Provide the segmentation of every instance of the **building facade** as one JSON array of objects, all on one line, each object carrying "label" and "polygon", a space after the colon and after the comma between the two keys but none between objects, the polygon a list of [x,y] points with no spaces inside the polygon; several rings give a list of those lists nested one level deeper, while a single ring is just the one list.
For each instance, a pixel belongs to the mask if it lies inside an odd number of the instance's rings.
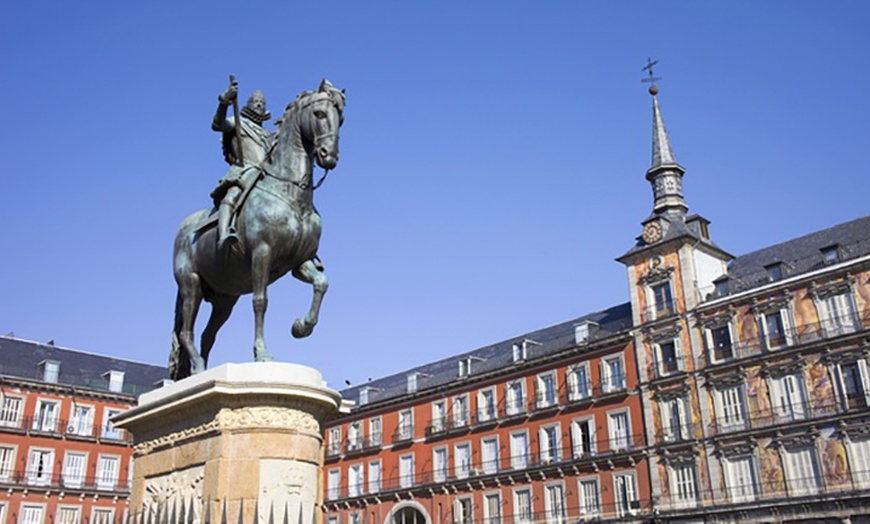
[{"label": "building facade", "polygon": [[324,510],[328,524],[554,523],[600,520],[712,522],[761,521],[870,522],[870,279],[870,217],[862,218],[735,258],[712,241],[708,219],[690,213],[681,188],[685,169],[676,163],[653,86],[653,163],[645,175],[653,190],[653,206],[633,247],[617,260],[627,267],[630,302],[343,391],[358,406],[327,428],[324,479]]},{"label": "building facade", "polygon": [[133,406],[138,394],[159,386],[168,376],[166,368],[84,353],[6,336],[0,338],[0,489],[0,523],[35,524],[107,524],[124,521],[132,473],[132,446],[129,434],[112,426],[111,417]]}]

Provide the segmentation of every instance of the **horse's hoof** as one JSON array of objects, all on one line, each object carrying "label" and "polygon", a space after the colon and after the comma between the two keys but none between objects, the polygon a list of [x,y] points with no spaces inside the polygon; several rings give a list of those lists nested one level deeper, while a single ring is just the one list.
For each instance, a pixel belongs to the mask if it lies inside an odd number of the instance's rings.
[{"label": "horse's hoof", "polygon": [[302,319],[296,319],[293,324],[291,329],[291,333],[294,338],[303,338],[309,336],[313,332],[314,324],[307,323]]}]

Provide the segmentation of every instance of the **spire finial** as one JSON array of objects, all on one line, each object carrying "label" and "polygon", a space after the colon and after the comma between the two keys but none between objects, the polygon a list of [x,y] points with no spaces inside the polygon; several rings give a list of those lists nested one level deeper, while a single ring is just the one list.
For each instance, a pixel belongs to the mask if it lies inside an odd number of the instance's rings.
[{"label": "spire finial", "polygon": [[650,83],[649,93],[654,96],[658,93],[658,89],[654,82],[661,79],[660,77],[655,77],[653,73],[653,68],[658,62],[658,60],[653,61],[649,56],[648,61],[646,66],[641,71],[648,71],[648,77],[641,80],[642,83]]}]

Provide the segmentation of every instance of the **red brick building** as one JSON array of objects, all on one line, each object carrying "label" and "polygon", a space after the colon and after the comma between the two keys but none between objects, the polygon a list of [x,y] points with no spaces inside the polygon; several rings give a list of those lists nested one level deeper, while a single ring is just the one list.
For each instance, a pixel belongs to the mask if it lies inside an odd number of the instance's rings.
[{"label": "red brick building", "polygon": [[0,489],[0,523],[37,524],[106,524],[124,521],[132,463],[131,438],[126,432],[113,428],[110,417],[134,405],[138,394],[160,385],[169,376],[165,368],[70,350],[8,337],[0,337]]}]

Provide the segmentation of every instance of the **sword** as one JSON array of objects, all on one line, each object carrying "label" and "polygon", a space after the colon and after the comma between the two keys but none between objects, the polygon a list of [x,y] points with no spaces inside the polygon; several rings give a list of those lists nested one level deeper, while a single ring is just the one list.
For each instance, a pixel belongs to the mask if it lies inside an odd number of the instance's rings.
[{"label": "sword", "polygon": [[[238,105],[238,92],[236,96],[233,100],[234,126],[236,138],[237,150],[237,162],[240,167],[244,165],[243,158],[242,144],[240,126],[240,113]],[[229,78],[231,84],[237,85],[234,75],[230,74]]]}]

